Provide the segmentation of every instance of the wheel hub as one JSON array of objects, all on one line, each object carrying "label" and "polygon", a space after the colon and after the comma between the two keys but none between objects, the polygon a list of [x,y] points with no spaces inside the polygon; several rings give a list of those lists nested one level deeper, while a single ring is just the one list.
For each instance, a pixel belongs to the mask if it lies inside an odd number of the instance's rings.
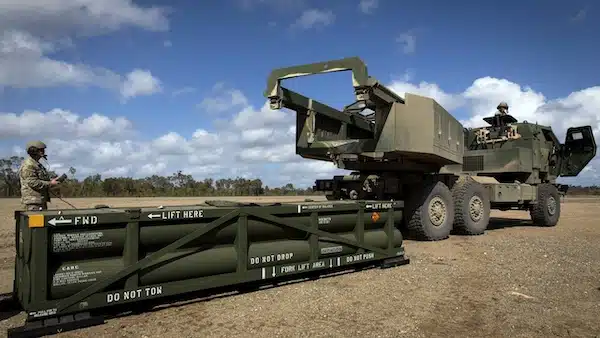
[{"label": "wheel hub", "polygon": [[483,202],[479,196],[472,196],[469,202],[469,214],[471,219],[475,222],[477,222],[482,218],[483,214]]},{"label": "wheel hub", "polygon": [[428,212],[430,220],[434,226],[441,226],[444,222],[446,218],[446,204],[441,198],[436,196],[436,197],[432,198],[429,204]]},{"label": "wheel hub", "polygon": [[554,215],[556,212],[557,204],[556,199],[552,196],[550,196],[547,201],[547,208],[548,212],[550,215]]}]

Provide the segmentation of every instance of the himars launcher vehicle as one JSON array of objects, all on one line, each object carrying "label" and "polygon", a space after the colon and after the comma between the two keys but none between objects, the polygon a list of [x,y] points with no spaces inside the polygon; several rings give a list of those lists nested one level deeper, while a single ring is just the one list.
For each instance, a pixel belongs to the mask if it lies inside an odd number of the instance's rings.
[{"label": "himars launcher vehicle", "polygon": [[[366,65],[359,57],[347,58],[277,69],[270,73],[265,94],[270,101],[271,109],[287,108],[296,111],[296,153],[304,158],[333,162],[340,168],[353,171],[350,175],[336,176],[332,179],[316,180],[314,190],[326,191],[329,200],[348,199],[403,200],[405,204],[405,225],[422,239],[435,240],[447,238],[452,230],[465,234],[482,234],[488,226],[490,209],[508,210],[512,209],[529,210],[534,223],[543,226],[556,226],[560,216],[560,194],[566,187],[556,183],[556,177],[577,176],[596,154],[596,143],[590,126],[574,127],[567,130],[565,144],[560,144],[551,127],[525,122],[519,122],[510,115],[495,115],[484,119],[490,126],[467,129],[433,99],[408,93],[402,98],[368,74]],[[352,70],[352,80],[356,101],[340,111],[282,86],[282,79],[326,73]],[[367,109],[373,112],[365,115]]]}]

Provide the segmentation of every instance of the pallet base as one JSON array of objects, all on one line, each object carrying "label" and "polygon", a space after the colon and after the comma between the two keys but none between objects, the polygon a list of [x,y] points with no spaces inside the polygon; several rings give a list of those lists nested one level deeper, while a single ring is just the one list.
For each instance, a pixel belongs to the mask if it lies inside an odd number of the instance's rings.
[{"label": "pallet base", "polygon": [[381,262],[380,267],[381,269],[385,269],[409,264],[410,263],[410,259],[405,257],[406,256],[401,256],[397,257],[386,259]]},{"label": "pallet base", "polygon": [[27,322],[24,326],[13,328],[7,330],[7,337],[10,338],[33,337],[37,337],[75,330],[87,327],[95,326],[104,324],[105,320],[99,316],[90,316],[89,313],[81,313],[73,315],[67,315],[57,318],[52,318],[40,321],[32,322]]}]

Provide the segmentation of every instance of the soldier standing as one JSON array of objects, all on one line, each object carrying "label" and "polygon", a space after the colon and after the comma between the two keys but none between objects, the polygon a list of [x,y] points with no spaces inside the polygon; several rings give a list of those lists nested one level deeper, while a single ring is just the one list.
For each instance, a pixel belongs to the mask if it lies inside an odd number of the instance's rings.
[{"label": "soldier standing", "polygon": [[42,158],[46,158],[45,152],[46,146],[42,141],[33,141],[26,144],[26,149],[28,156],[22,163],[19,171],[19,175],[21,187],[21,201],[24,207],[25,211],[42,210],[47,210],[47,203],[50,202],[50,187],[59,184],[58,178],[51,179],[45,167],[38,161]]},{"label": "soldier standing", "polygon": [[508,110],[509,108],[507,103],[503,101],[502,103],[501,101],[497,107],[497,112],[494,114],[497,115],[506,115],[508,114]]}]

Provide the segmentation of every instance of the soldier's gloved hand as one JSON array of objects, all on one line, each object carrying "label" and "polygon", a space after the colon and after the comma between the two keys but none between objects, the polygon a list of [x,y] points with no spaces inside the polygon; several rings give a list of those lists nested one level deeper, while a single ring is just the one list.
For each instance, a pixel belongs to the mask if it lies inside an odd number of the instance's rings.
[{"label": "soldier's gloved hand", "polygon": [[61,182],[57,180],[59,179],[57,178],[55,178],[51,180],[50,183],[51,186],[57,185]]}]

